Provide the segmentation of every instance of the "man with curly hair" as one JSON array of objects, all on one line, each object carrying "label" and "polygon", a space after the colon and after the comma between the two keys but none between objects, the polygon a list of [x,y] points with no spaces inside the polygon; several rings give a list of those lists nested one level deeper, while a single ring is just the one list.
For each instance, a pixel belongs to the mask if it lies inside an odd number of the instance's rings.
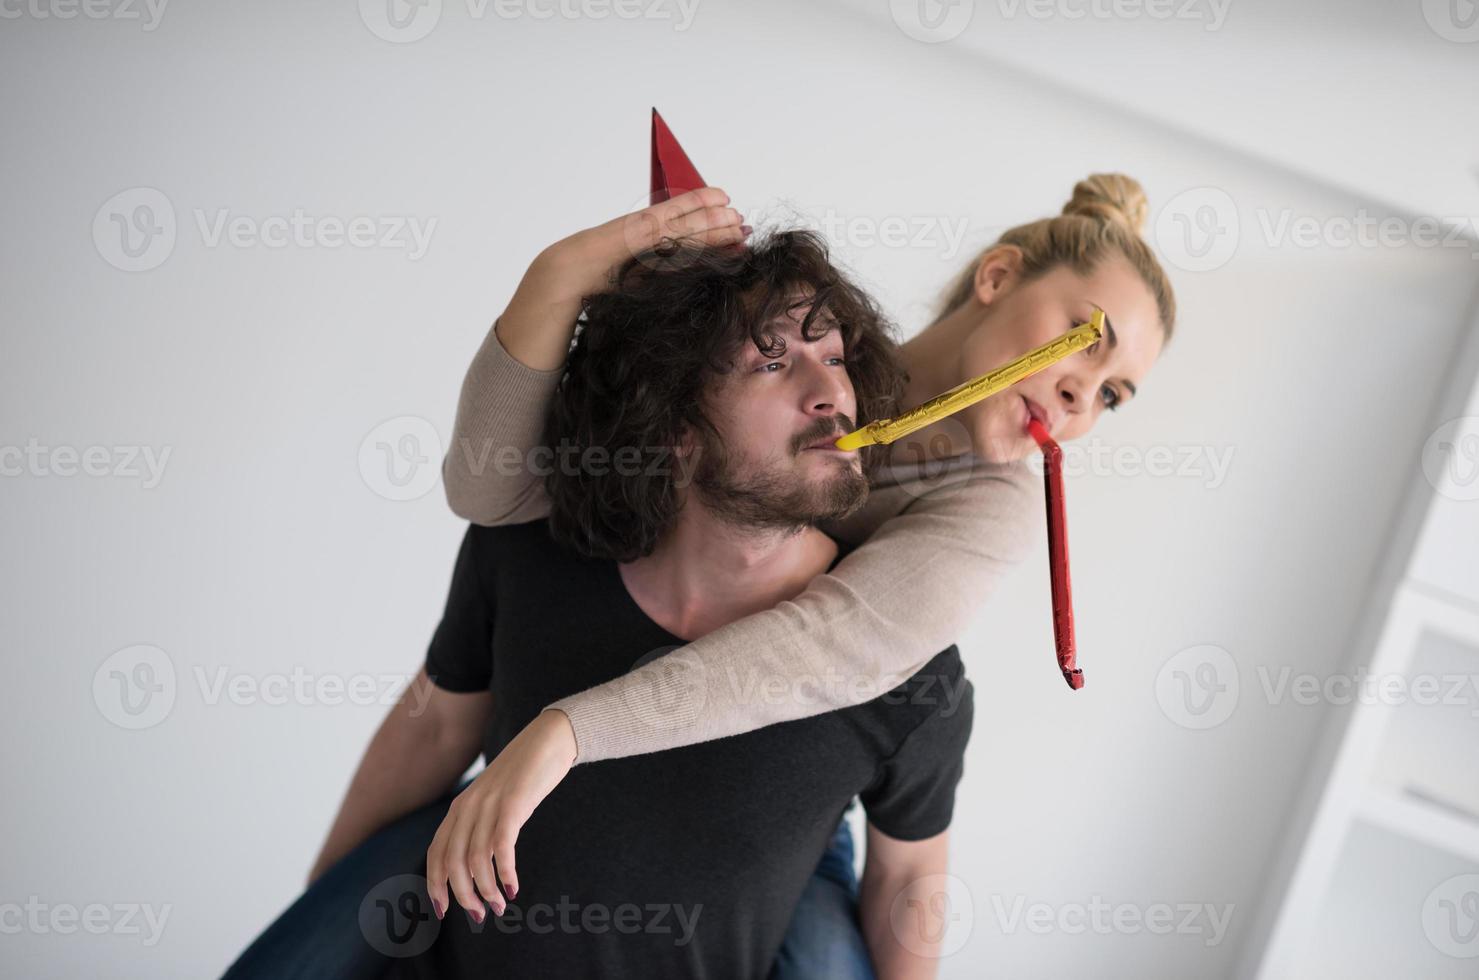
[{"label": "man with curly hair", "polygon": [[[903,383],[888,325],[871,300],[834,268],[819,237],[789,231],[743,248],[687,247],[626,262],[609,289],[585,300],[576,339],[545,423],[549,518],[501,527],[470,526],[459,554],[445,611],[425,661],[431,690],[420,715],[402,722],[427,734],[420,778],[463,771],[479,748],[489,761],[551,701],[620,675],[739,617],[792,599],[848,550],[816,526],[852,515],[866,502],[871,459],[834,448],[836,437],[895,408]],[[971,723],[970,690],[953,646],[896,689],[858,706],[665,752],[579,766],[554,790],[517,836],[518,867],[498,862],[477,779],[453,803],[428,854],[427,874],[437,918],[421,922],[399,972],[408,976],[766,977],[793,914],[846,809],[860,796],[871,827],[867,860],[894,881],[917,881],[945,871],[946,835]],[[899,925],[866,932],[872,959],[896,964],[913,925],[903,891],[874,891],[863,898],[865,920]],[[661,725],[687,721],[644,708],[635,723]],[[720,676],[681,679],[698,687],[733,682]],[[751,697],[803,696],[761,685]]]}]

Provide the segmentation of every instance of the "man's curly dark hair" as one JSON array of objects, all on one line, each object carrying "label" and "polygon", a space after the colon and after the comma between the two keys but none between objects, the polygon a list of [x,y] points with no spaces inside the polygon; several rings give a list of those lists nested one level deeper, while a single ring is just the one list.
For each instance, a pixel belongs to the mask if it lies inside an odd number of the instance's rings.
[{"label": "man's curly dark hair", "polygon": [[[560,460],[545,477],[554,538],[582,554],[625,562],[650,554],[677,517],[684,467],[674,453],[687,426],[715,444],[718,432],[705,414],[703,394],[715,376],[727,373],[743,343],[752,343],[765,357],[782,357],[786,343],[767,329],[777,316],[806,309],[800,335],[813,342],[835,327],[842,332],[846,368],[855,390],[859,425],[896,413],[905,380],[893,328],[872,298],[832,265],[824,239],[809,230],[790,230],[769,235],[745,247],[679,245],[646,252],[624,262],[607,290],[585,298],[566,367],[546,416],[543,442]],[[871,473],[887,451],[886,446],[862,449],[863,473]]]}]

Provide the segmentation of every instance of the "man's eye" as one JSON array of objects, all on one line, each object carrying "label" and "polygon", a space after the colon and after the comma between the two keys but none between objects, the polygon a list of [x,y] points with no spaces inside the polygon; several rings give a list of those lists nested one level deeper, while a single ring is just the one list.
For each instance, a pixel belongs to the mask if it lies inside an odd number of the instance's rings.
[{"label": "man's eye", "polygon": [[770,369],[774,368],[778,369],[782,366],[780,362],[776,361],[769,361],[756,369],[758,372],[773,373]]}]

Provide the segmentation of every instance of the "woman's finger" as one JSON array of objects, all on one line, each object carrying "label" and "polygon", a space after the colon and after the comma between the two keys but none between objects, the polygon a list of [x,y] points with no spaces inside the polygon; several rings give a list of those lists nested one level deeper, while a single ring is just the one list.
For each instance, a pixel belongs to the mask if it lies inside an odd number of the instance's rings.
[{"label": "woman's finger", "polygon": [[451,810],[439,826],[427,851],[426,862],[426,878],[428,895],[439,919],[443,917],[449,906],[447,885],[446,846],[453,819]]},{"label": "woman's finger", "polygon": [[458,904],[467,911],[476,922],[481,923],[486,915],[486,910],[468,871],[467,862],[468,839],[471,827],[467,816],[460,813],[447,835],[443,859],[446,882]]},{"label": "woman's finger", "polygon": [[620,233],[629,252],[635,253],[650,250],[665,240],[680,240],[716,228],[742,225],[745,216],[725,203],[714,203],[692,208],[680,202],[683,198],[676,198],[620,218]]},{"label": "woman's finger", "polygon": [[738,225],[712,229],[691,237],[688,241],[700,243],[707,246],[717,246],[732,245],[742,243],[749,237],[753,230],[749,225]]},{"label": "woman's finger", "polygon": [[492,846],[492,862],[498,877],[509,899],[516,897],[518,890],[518,881],[515,849],[519,827],[512,825],[512,821],[502,820],[493,837]]},{"label": "woman's finger", "polygon": [[495,821],[491,813],[480,817],[477,827],[470,836],[467,854],[467,869],[482,900],[490,906],[495,915],[503,915],[507,902],[499,887],[492,860]]},{"label": "woman's finger", "polygon": [[649,209],[662,209],[682,214],[709,207],[730,205],[729,195],[719,187],[705,186],[673,196],[668,201],[653,205]]},{"label": "woman's finger", "polygon": [[681,217],[676,223],[673,233],[667,236],[681,240],[727,228],[738,228],[744,224],[744,215],[730,207],[713,207],[691,212]]}]

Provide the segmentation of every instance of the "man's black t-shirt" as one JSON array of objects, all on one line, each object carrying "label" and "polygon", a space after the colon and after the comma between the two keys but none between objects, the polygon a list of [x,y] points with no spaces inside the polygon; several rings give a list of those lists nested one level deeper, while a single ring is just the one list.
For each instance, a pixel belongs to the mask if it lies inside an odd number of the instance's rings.
[{"label": "man's black t-shirt", "polygon": [[[972,692],[954,645],[894,690],[862,705],[668,751],[576,766],[535,812],[517,839],[520,890],[509,911],[475,926],[454,901],[444,920],[421,924],[439,932],[429,950],[400,965],[411,976],[708,977],[765,977],[801,894],[850,800],[859,795],[870,822],[892,837],[917,841],[948,828],[972,720]],[[507,527],[470,526],[459,554],[443,618],[430,645],[425,669],[439,687],[456,692],[491,690],[494,716],[483,745],[489,761],[550,702],[629,672],[639,662],[684,644],[645,615],[627,590],[615,562],[579,556],[554,542],[545,520]],[[777,691],[773,680],[752,686],[737,675],[709,682],[738,685],[742,697],[807,696],[809,689]]]}]

